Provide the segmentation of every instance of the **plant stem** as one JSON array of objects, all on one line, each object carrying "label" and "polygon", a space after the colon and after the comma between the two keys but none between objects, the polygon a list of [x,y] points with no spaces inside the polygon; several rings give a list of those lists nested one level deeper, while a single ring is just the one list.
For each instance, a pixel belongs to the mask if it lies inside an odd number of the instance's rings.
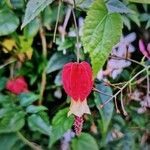
[{"label": "plant stem", "polygon": [[19,132],[17,132],[18,137],[24,142],[24,144],[28,145],[30,147],[34,150],[42,150],[42,148],[38,145],[32,142],[31,142],[26,138]]},{"label": "plant stem", "polygon": [[[42,44],[42,53],[45,60],[47,57],[47,46],[46,39],[44,31],[44,30],[41,26],[40,31],[40,36]],[[41,105],[42,103],[43,95],[45,90],[46,82],[46,67],[45,67],[42,74],[41,86],[40,93],[39,103],[37,104]]]},{"label": "plant stem", "polygon": [[77,62],[79,62],[80,57],[80,53],[79,40],[79,33],[77,25],[76,18],[74,10],[74,8],[72,8],[72,12],[74,21],[75,28],[76,30],[76,41],[77,55]]},{"label": "plant stem", "polygon": [[61,4],[62,4],[61,0],[59,2],[59,4],[57,13],[57,17],[55,26],[53,38],[53,42],[55,42],[57,29],[58,27],[59,18],[60,14]]},{"label": "plant stem", "polygon": [[104,95],[111,97],[113,97],[113,95],[110,95],[99,90],[93,87],[93,91],[97,92]]},{"label": "plant stem", "polygon": [[118,95],[125,87],[129,84],[138,76],[146,70],[150,68],[150,66],[148,66],[146,67],[139,72],[130,79],[125,85],[121,88],[120,89],[117,93],[107,100],[101,105],[100,104],[100,108],[102,108],[110,101]]}]

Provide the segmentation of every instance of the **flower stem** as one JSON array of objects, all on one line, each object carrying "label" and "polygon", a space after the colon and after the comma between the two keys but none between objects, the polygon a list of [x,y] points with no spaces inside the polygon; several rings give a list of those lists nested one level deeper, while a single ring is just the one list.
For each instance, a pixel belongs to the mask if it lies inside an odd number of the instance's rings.
[{"label": "flower stem", "polygon": [[57,13],[57,17],[55,26],[53,38],[53,42],[55,42],[56,38],[56,34],[58,26],[59,19],[61,7],[62,2],[61,1],[61,0],[59,2],[59,4]]},{"label": "flower stem", "polygon": [[[79,37],[79,33],[77,25],[76,18],[74,10],[74,8],[72,8],[72,13],[74,21],[75,28],[76,30],[76,41],[77,55],[77,62],[79,62],[80,56],[80,50]],[[75,5],[74,4],[74,6],[75,6]]]}]

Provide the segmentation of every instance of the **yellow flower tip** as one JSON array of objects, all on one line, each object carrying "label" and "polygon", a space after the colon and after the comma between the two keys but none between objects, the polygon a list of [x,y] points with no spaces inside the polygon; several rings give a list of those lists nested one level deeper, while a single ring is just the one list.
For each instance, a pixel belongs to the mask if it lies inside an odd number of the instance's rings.
[{"label": "yellow flower tip", "polygon": [[89,107],[87,104],[87,100],[86,99],[83,101],[79,101],[81,100],[76,101],[72,99],[71,100],[71,104],[69,109],[68,116],[71,116],[69,115],[74,114],[76,116],[80,117],[84,114],[91,114]]}]

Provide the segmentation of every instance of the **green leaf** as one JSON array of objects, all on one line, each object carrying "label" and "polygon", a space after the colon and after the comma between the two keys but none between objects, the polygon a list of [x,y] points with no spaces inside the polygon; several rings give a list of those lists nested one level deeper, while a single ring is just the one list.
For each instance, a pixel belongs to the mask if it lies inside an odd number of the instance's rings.
[{"label": "green leaf", "polygon": [[12,150],[12,147],[17,143],[15,142],[19,141],[19,139],[16,135],[15,133],[11,133],[7,134],[0,134],[0,149],[3,150]]},{"label": "green leaf", "polygon": [[36,18],[30,22],[24,29],[24,34],[26,38],[34,37],[37,33],[40,27],[40,20],[37,18]]},{"label": "green leaf", "polygon": [[26,110],[27,113],[38,113],[38,112],[47,110],[48,109],[44,106],[39,106],[31,105],[27,107]]},{"label": "green leaf", "polygon": [[11,0],[10,2],[12,5],[14,9],[20,9],[24,8],[25,3],[24,0]]},{"label": "green leaf", "polygon": [[38,16],[40,12],[44,10],[44,8],[53,2],[53,0],[29,0],[27,4],[24,18],[21,28],[25,27],[25,26],[37,16]]},{"label": "green leaf", "polygon": [[96,141],[90,134],[86,133],[82,133],[79,137],[75,137],[72,141],[71,146],[72,146],[72,150],[85,150],[83,149],[88,150],[99,150],[98,145],[96,142]]},{"label": "green leaf", "polygon": [[5,116],[1,119],[0,120],[0,133],[7,133],[19,131],[24,125],[25,123],[24,116],[25,118],[25,113],[22,111],[18,111],[20,112],[12,112]]},{"label": "green leaf", "polygon": [[8,9],[6,8],[2,8],[4,9],[0,10],[0,36],[7,35],[15,31],[17,28],[19,24],[19,20],[17,16],[12,12]]},{"label": "green leaf", "polygon": [[113,46],[119,41],[122,31],[123,24],[122,22],[121,15],[117,13],[108,13],[108,11],[103,0],[96,0],[92,5],[89,10],[86,17],[84,26],[83,31],[83,35],[82,40],[84,47],[84,51],[90,53],[92,64],[94,76],[96,76],[98,72],[103,66],[109,55],[111,51]]},{"label": "green leaf", "polygon": [[130,13],[131,11],[125,4],[118,0],[109,0],[106,4],[108,11],[112,13],[112,12],[125,13]]},{"label": "green leaf", "polygon": [[70,109],[67,108],[60,110],[54,117],[52,121],[52,132],[50,136],[50,140],[49,147],[53,146],[51,145],[53,144],[64,135],[64,133],[72,127],[74,118],[73,116],[67,117],[67,114],[69,110]]},{"label": "green leaf", "polygon": [[[113,101],[111,101],[101,109],[100,108],[100,104],[104,103],[104,102],[110,98],[110,96],[107,96],[103,94],[97,93],[95,93],[95,102],[98,109],[100,113],[102,120],[102,133],[105,135],[107,131],[109,125],[112,118],[114,108]],[[101,84],[97,84],[96,87],[96,88],[104,93],[111,95],[112,95],[112,90],[109,86],[105,86],[102,82]]]},{"label": "green leaf", "polygon": [[71,61],[73,59],[72,56],[73,55],[63,55],[62,53],[58,52],[56,53],[54,53],[50,59],[47,66],[46,70],[47,74],[58,70],[62,68],[65,63],[66,65],[66,63]]},{"label": "green leaf", "polygon": [[18,97],[20,101],[20,105],[25,107],[32,104],[34,101],[38,100],[39,96],[33,93],[29,92],[30,93],[21,93]]},{"label": "green leaf", "polygon": [[149,4],[150,4],[150,0],[128,0],[131,2],[140,3],[144,4],[142,3]]},{"label": "green leaf", "polygon": [[7,78],[5,77],[1,77],[0,82],[0,91],[4,89],[7,81]]},{"label": "green leaf", "polygon": [[31,130],[33,131],[37,131],[41,133],[49,136],[51,132],[51,127],[41,116],[34,114],[28,117],[28,124]]}]

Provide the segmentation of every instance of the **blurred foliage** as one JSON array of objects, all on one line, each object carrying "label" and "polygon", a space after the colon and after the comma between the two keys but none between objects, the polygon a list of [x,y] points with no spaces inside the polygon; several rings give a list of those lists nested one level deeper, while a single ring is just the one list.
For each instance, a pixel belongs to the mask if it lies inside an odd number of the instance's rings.
[{"label": "blurred foliage", "polygon": [[[145,89],[141,86],[146,86],[147,83],[136,84],[136,77],[131,85],[122,91],[124,104],[128,115],[124,116],[121,108],[121,95],[117,97],[118,106],[120,110],[120,114],[116,113],[113,100],[112,100],[102,108],[99,107],[114,94],[119,89],[111,85],[107,85],[102,81],[95,80],[94,86],[103,93],[92,92],[88,99],[88,103],[91,110],[91,115],[85,115],[84,120],[83,133],[79,136],[72,136],[67,142],[64,135],[67,131],[73,131],[74,116],[67,117],[68,107],[71,99],[66,96],[62,87],[61,72],[63,65],[69,62],[76,61],[77,48],[80,47],[80,61],[84,60],[91,63],[95,77],[98,71],[105,67],[105,62],[109,60],[109,55],[113,46],[119,42],[121,33],[126,34],[134,31],[137,35],[137,39],[142,37],[147,43],[149,42],[150,16],[150,9],[149,0],[131,0],[127,1],[111,0],[75,0],[75,6],[72,0],[57,1],[49,0],[0,0],[0,150],[24,150],[28,149],[41,150],[54,150],[59,149],[66,150],[62,147],[64,140],[66,146],[73,150],[96,150],[100,149],[117,150],[135,150],[139,149],[146,150],[150,149],[149,138],[150,140],[150,125],[149,120],[150,118],[149,107],[143,115],[136,112],[140,106],[139,101],[134,101],[128,96],[136,89],[140,89],[143,94],[140,98],[140,101],[145,93]],[[17,76],[24,76],[29,86],[29,92],[15,95],[8,91],[5,87],[8,80]],[[133,63],[129,68],[125,68],[121,74],[116,79],[108,78],[111,83],[127,82],[137,73],[141,70],[142,66]],[[133,57],[136,61],[147,66],[149,65],[149,61],[146,62],[138,51],[137,41],[133,44],[136,48]],[[79,30],[79,38],[76,32],[72,11],[74,12]],[[80,27],[80,19],[86,18],[83,26]],[[146,75],[143,71],[141,78],[149,74],[149,70]],[[79,40],[77,44],[77,36]]]}]

